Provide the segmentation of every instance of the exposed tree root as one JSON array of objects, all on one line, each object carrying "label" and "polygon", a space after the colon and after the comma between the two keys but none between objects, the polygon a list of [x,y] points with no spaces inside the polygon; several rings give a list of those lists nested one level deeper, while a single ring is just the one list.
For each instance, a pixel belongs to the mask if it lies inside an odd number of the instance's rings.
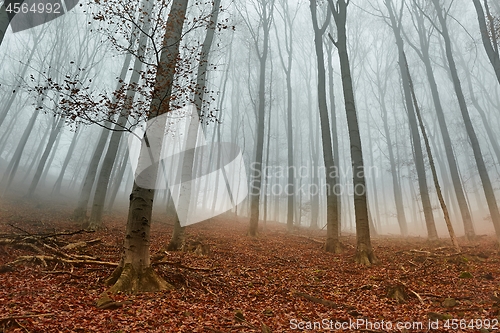
[{"label": "exposed tree root", "polygon": [[342,244],[337,240],[331,240],[327,239],[324,247],[325,251],[331,253],[338,254],[342,253],[343,249],[342,248]]},{"label": "exposed tree root", "polygon": [[100,297],[96,302],[96,307],[102,310],[111,310],[119,308],[127,304],[132,304],[132,302],[131,301],[119,302],[114,301],[109,295],[108,292],[103,292],[100,296]]},{"label": "exposed tree root", "polygon": [[106,284],[112,286],[107,292],[112,293],[124,292],[127,293],[151,292],[175,289],[174,287],[158,276],[152,267],[147,267],[141,272],[137,272],[131,264],[128,263],[123,266],[118,266],[109,278],[106,280]]},{"label": "exposed tree root", "polygon": [[363,250],[358,249],[355,256],[355,261],[360,264],[369,267],[373,265],[374,264],[378,264],[379,262],[378,258],[377,258],[372,250],[363,249]]},{"label": "exposed tree root", "polygon": [[77,222],[83,222],[87,219],[86,210],[80,207],[79,207],[75,209],[72,215],[72,219]]},{"label": "exposed tree root", "polygon": [[104,227],[101,221],[92,220],[88,220],[83,223],[83,227],[86,231],[90,232],[94,232],[100,230]]},{"label": "exposed tree root", "polygon": [[185,227],[181,227],[178,217],[174,225],[174,230],[171,238],[166,248],[167,251],[180,251],[185,241]]},{"label": "exposed tree root", "polygon": [[408,299],[408,294],[406,290],[406,287],[402,284],[396,284],[398,285],[389,286],[387,289],[387,297],[395,300],[399,303],[405,303]]},{"label": "exposed tree root", "polygon": [[294,296],[301,297],[313,302],[324,305],[325,306],[333,308],[337,308],[338,306],[337,304],[331,301],[315,297],[304,293],[298,292],[294,292]]},{"label": "exposed tree root", "polygon": [[22,256],[18,257],[15,261],[5,264],[5,266],[10,267],[17,265],[24,262],[41,262],[44,267],[47,267],[47,261],[54,261],[66,263],[71,264],[89,264],[102,265],[111,267],[115,267],[118,265],[117,263],[100,261],[96,260],[76,259],[71,259],[61,258],[53,256],[41,255],[36,255],[34,256]]}]

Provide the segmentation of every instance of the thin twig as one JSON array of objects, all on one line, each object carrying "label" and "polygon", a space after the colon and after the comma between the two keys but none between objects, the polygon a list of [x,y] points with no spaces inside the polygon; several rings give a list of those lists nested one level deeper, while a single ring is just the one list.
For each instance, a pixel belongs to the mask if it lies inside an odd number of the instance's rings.
[{"label": "thin twig", "polygon": [[4,317],[0,317],[0,321],[14,320],[19,319],[23,319],[37,317],[52,316],[55,314],[51,313],[44,313],[42,314],[33,314],[21,315]]}]

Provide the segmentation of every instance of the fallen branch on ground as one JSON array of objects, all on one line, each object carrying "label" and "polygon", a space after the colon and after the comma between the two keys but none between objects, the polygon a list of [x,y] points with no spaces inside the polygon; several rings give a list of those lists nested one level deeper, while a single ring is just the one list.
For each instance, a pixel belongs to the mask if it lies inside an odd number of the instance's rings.
[{"label": "fallen branch on ground", "polygon": [[[35,256],[22,256],[18,257],[15,261],[5,264],[5,266],[11,266],[16,265],[23,262],[30,261],[40,261],[43,263],[47,261],[54,261],[72,264],[83,264],[102,265],[112,267],[118,266],[118,263],[100,261],[96,260],[86,260],[58,258],[59,257],[40,255]],[[46,263],[43,265],[46,266]]]},{"label": "fallen branch on ground", "polygon": [[99,238],[97,239],[96,239],[88,241],[84,241],[73,243],[71,243],[62,247],[62,249],[67,250],[77,249],[93,245],[101,242],[101,239]]},{"label": "fallen branch on ground", "polygon": [[45,313],[41,314],[34,314],[20,315],[4,317],[0,317],[0,322],[3,321],[14,320],[19,319],[23,319],[37,317],[52,316],[55,314],[51,313]]},{"label": "fallen branch on ground", "polygon": [[408,289],[409,291],[417,297],[421,304],[424,304],[424,302],[420,295],[413,290],[409,288]]},{"label": "fallen branch on ground", "polygon": [[186,266],[179,261],[175,262],[167,261],[157,261],[159,262],[154,262],[151,264],[152,266],[163,265],[169,265],[173,266],[190,270],[199,271],[211,271],[215,270],[215,268],[199,267],[194,267]]}]

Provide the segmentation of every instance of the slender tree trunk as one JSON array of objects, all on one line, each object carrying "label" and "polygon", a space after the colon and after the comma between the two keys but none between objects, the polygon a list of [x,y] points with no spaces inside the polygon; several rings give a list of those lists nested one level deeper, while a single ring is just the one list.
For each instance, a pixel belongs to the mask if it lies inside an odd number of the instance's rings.
[{"label": "slender tree trunk", "polygon": [[[339,145],[337,123],[337,115],[335,102],[334,85],[334,80],[333,73],[334,75],[333,62],[333,49],[332,43],[327,42],[327,46],[328,50],[327,56],[328,62],[328,68],[329,96],[331,121],[332,141],[333,150],[334,158],[337,168],[341,167],[339,163],[340,159]],[[341,232],[342,218],[342,194],[338,192],[337,197],[337,216],[339,227],[339,233]],[[340,169],[335,175],[335,186],[341,188],[340,183]]]},{"label": "slender tree trunk", "polygon": [[408,234],[408,229],[406,217],[403,202],[402,190],[397,170],[396,161],[394,156],[393,145],[388,120],[388,113],[385,98],[386,93],[387,79],[382,83],[377,72],[378,97],[381,109],[385,136],[388,148],[389,161],[391,170],[393,192],[396,209],[397,218],[401,234],[405,238]]},{"label": "slender tree trunk", "polygon": [[[2,103],[2,107],[0,113],[0,126],[2,125],[8,113],[11,108],[14,101],[18,95],[22,83],[35,53],[39,45],[39,42],[42,31],[34,37],[33,46],[27,58],[24,63],[19,75],[20,79],[12,91],[12,92],[5,103]],[[8,27],[9,23],[5,10],[5,4],[9,1],[4,1],[0,9],[0,46],[2,43],[5,32]],[[17,1],[22,3],[24,1]]]},{"label": "slender tree trunk", "polygon": [[47,177],[51,167],[52,167],[54,159],[59,147],[62,135],[64,128],[62,127],[58,135],[51,151],[50,155],[40,179],[40,182],[45,185],[46,185],[47,181]]},{"label": "slender tree trunk", "polygon": [[401,33],[401,21],[402,17],[397,18],[393,6],[392,0],[386,0],[385,4],[388,9],[391,25],[395,38],[398,49],[400,76],[401,74],[404,96],[406,105],[414,151],[414,158],[419,184],[419,189],[423,207],[427,231],[429,240],[434,240],[438,238],[427,183],[423,154],[421,144],[419,131],[409,86],[409,80],[406,69],[404,67],[404,45]]},{"label": "slender tree trunk", "polygon": [[72,157],[77,143],[81,133],[78,129],[79,129],[78,126],[75,130],[72,140],[64,161],[59,175],[58,178],[55,183],[52,190],[52,195],[59,195],[61,190],[61,187],[67,167]]},{"label": "slender tree trunk", "polygon": [[441,26],[441,31],[440,31],[445,43],[446,56],[455,91],[471,146],[472,147],[478,170],[480,176],[494,227],[496,232],[497,240],[500,244],[500,215],[497,204],[495,195],[482,154],[479,142],[471,121],[467,105],[461,84],[453,55],[451,41],[447,27],[446,19],[443,13],[438,0],[432,0]]},{"label": "slender tree trunk", "polygon": [[334,41],[330,34],[330,38],[337,48],[339,55],[342,82],[347,119],[347,125],[349,129],[349,139],[351,146],[351,153],[354,193],[354,210],[356,218],[356,236],[357,240],[356,261],[361,264],[368,266],[379,262],[373,251],[370,238],[370,228],[368,218],[368,209],[366,193],[366,187],[365,172],[363,162],[363,151],[361,145],[361,137],[359,131],[358,119],[354,97],[354,93],[349,62],[349,57],[347,51],[347,33],[346,29],[347,9],[348,4],[343,0],[337,0],[337,7],[334,7],[333,0],[328,0],[337,28],[337,41]]},{"label": "slender tree trunk", "polygon": [[195,97],[195,104],[201,121],[205,115],[203,111],[204,109],[204,98],[206,87],[206,81],[208,72],[209,58],[210,52],[215,35],[215,31],[217,24],[219,12],[221,4],[221,0],[214,0],[213,2],[212,11],[209,24],[207,30],[200,55],[200,59],[198,67],[197,77],[197,81]]},{"label": "slender tree trunk", "polygon": [[[171,289],[172,287],[156,274],[150,265],[150,233],[154,193],[153,189],[144,188],[134,182],[130,200],[129,212],[122,257],[118,267],[106,281],[108,285],[113,285],[109,292],[125,292],[152,291]],[[167,28],[163,41],[163,47],[158,65],[152,100],[148,120],[152,120],[159,115],[169,111],[169,106],[177,61],[182,33],[187,10],[188,0],[173,0],[166,24]],[[141,148],[139,159],[149,156],[148,148],[143,144]]]},{"label": "slender tree trunk", "polygon": [[72,173],[72,176],[69,184],[68,187],[69,190],[72,190],[76,188],[76,184],[80,174],[83,167],[84,161],[86,161],[86,157],[88,152],[90,148],[90,145],[87,145],[84,150],[82,154],[81,152],[79,159],[76,162],[77,167],[75,172]]},{"label": "slender tree trunk", "polygon": [[43,153],[41,158],[38,164],[35,174],[33,178],[26,197],[32,197],[41,178],[44,169],[51,150],[57,138],[61,131],[62,127],[64,123],[64,118],[60,116],[58,120],[54,120],[54,124],[49,137],[48,142]]},{"label": "slender tree trunk", "polygon": [[326,252],[339,253],[342,251],[339,238],[338,207],[337,187],[334,173],[338,173],[333,156],[332,140],[328,110],[326,91],[326,71],[324,59],[323,40],[323,36],[331,20],[331,13],[327,9],[327,17],[321,28],[318,23],[317,10],[317,4],[316,0],[310,0],[310,7],[315,37],[315,46],[317,65],[318,93],[318,102],[321,125],[321,132],[324,162],[325,166],[327,211],[326,215],[327,219],[327,237],[325,245]]},{"label": "slender tree trunk", "polygon": [[[268,220],[268,208],[269,198],[272,193],[272,185],[270,181],[275,180],[270,177],[264,177],[263,184],[264,193],[263,216],[263,221],[265,225]],[[268,131],[267,135],[266,156],[266,167],[270,166],[270,162],[269,157],[270,153],[271,131],[272,131],[271,122],[271,112],[268,112],[268,120],[267,125]],[[272,74],[270,80],[272,83]]]},{"label": "slender tree trunk", "polygon": [[[296,15],[292,19],[289,7],[289,2],[285,0],[281,2],[283,11],[283,21],[285,25],[285,47],[287,54],[286,61],[282,54],[282,48],[279,44],[278,50],[281,62],[285,75],[287,93],[286,112],[287,117],[286,121],[287,139],[288,144],[287,149],[288,179],[285,194],[287,197],[287,226],[288,230],[292,229],[294,222],[294,211],[295,183],[294,149],[293,134],[294,136],[293,123],[292,73],[294,42],[293,25]],[[277,33],[277,42],[280,44],[280,40]],[[275,28],[276,34],[278,29]]]},{"label": "slender tree trunk", "polygon": [[[488,138],[490,142],[494,155],[498,163],[500,163],[500,145],[498,139],[498,137],[492,127],[492,123],[490,119],[488,119],[486,112],[480,104],[478,100],[474,91],[474,86],[472,82],[472,76],[469,70],[464,70],[469,90],[469,97],[472,104],[479,114],[486,132]],[[459,59],[464,69],[468,68],[466,65],[465,60],[461,54],[459,54]]]},{"label": "slender tree trunk", "polygon": [[115,126],[115,129],[112,133],[110,141],[97,180],[96,188],[93,199],[92,208],[89,221],[83,226],[90,230],[99,230],[102,226],[102,219],[106,197],[113,167],[115,163],[119,145],[123,135],[116,127],[125,125],[128,117],[124,115],[120,115],[120,118]]},{"label": "slender tree trunk", "polygon": [[121,185],[123,182],[125,171],[128,164],[129,155],[129,151],[126,147],[125,149],[125,153],[123,157],[122,156],[122,160],[121,164],[114,177],[114,181],[111,185],[111,192],[109,198],[109,200],[107,206],[107,210],[109,213],[112,209],[116,199],[117,194]]},{"label": "slender tree trunk", "polygon": [[[478,18],[480,32],[484,48],[489,59],[493,67],[496,76],[500,85],[500,58],[498,42],[497,38],[500,38],[497,34],[498,32],[495,28],[491,14],[489,10],[488,1],[484,0],[484,8],[479,0],[472,0],[475,7]],[[487,18],[489,22],[485,22]]]},{"label": "slender tree trunk", "polygon": [[356,233],[357,239],[356,262],[364,265],[369,266],[378,262],[372,248],[370,236],[370,230],[368,216],[366,185],[363,160],[362,147],[358,122],[350,67],[347,46],[347,33],[346,29],[347,7],[348,3],[343,0],[337,0],[337,7],[334,7],[333,0],[329,0],[330,9],[334,17],[337,29],[337,41],[335,42],[330,34],[330,38],[337,48],[339,56],[347,121],[349,132],[351,158],[352,163],[354,194],[354,205],[356,220]]},{"label": "slender tree trunk", "polygon": [[[111,122],[106,122],[102,130],[88,168],[78,202],[77,206],[73,213],[73,220],[82,221],[86,219],[88,205],[92,192],[102,156],[102,155],[111,132],[107,128],[111,127]],[[131,54],[127,54],[121,69],[120,78],[117,88],[118,89],[122,88],[122,83],[126,78],[131,61]]]},{"label": "slender tree trunk", "polygon": [[267,1],[261,0],[261,24],[263,29],[262,34],[263,43],[261,53],[257,44],[256,47],[259,59],[259,76],[258,103],[256,133],[256,157],[252,167],[252,172],[250,184],[250,218],[249,235],[255,237],[258,232],[258,224],[260,212],[260,201],[262,178],[262,167],[264,142],[265,112],[266,100],[265,96],[266,76],[266,65],[269,52],[269,33],[272,20],[272,16],[274,1],[271,1],[268,6]]},{"label": "slender tree trunk", "polygon": [[[310,175],[309,173],[310,181],[310,189],[314,185],[318,190],[318,191],[310,191],[310,212],[311,214],[310,229],[318,229],[318,222],[320,205],[319,204],[320,197],[319,192],[319,180],[318,174],[319,158],[319,148],[318,144],[319,140],[319,131],[313,129],[319,127],[319,123],[312,117],[308,117],[308,131],[312,134],[308,136],[309,141]],[[306,81],[307,101],[307,105],[313,105],[310,81],[311,81],[309,76]],[[297,215],[301,217],[302,204],[298,206]],[[300,177],[299,189],[302,185],[302,177]],[[301,141],[296,139],[296,143]]]},{"label": "slender tree trunk", "polygon": [[453,185],[464,227],[465,234],[467,239],[471,240],[475,237],[475,233],[470,214],[466,201],[464,191],[460,177],[452,143],[445,118],[444,112],[433,69],[431,63],[429,51],[430,47],[428,34],[425,27],[423,15],[418,8],[414,8],[414,15],[417,27],[419,37],[420,47],[418,48],[411,44],[421,59],[425,66],[427,76],[438,121],[440,130],[444,145],[447,160]]},{"label": "slender tree trunk", "polygon": [[[372,214],[372,220],[375,220],[373,223],[376,227],[380,222],[380,216],[378,196],[376,192],[377,187],[376,180],[373,174],[369,174],[369,178],[372,179],[372,185],[373,187],[371,193],[373,193],[373,202],[372,209],[374,205],[375,217],[374,219]],[[370,125],[367,126],[368,132],[367,130],[368,138],[368,148],[369,146],[368,152],[370,164],[371,166],[375,166],[374,160],[373,153],[374,148],[372,140],[371,127]],[[378,233],[375,227],[373,230],[374,231],[373,235],[377,235]],[[368,107],[368,103],[366,103],[366,107]],[[367,194],[369,193],[367,188]],[[370,201],[370,196],[369,199]]]},{"label": "slender tree trunk", "polygon": [[[14,125],[18,119],[20,114],[19,112],[14,112],[16,113],[12,116],[7,125],[7,129],[2,135],[0,139],[0,152],[4,152],[6,147],[8,143],[15,126]],[[18,110],[24,109],[23,108],[27,105],[26,104],[18,108]],[[8,154],[3,157],[8,157]]]},{"label": "slender tree trunk", "polygon": [[[214,0],[212,10],[210,21],[202,47],[197,75],[197,81],[195,97],[195,103],[200,121],[203,121],[204,111],[203,113],[205,91],[206,89],[206,80],[208,72],[208,66],[210,51],[213,43],[220,7],[221,0]],[[170,194],[167,206],[167,213],[175,217],[174,230],[171,238],[166,248],[170,251],[180,250],[185,238],[185,227],[181,226],[178,215],[178,213],[174,214],[175,210],[172,197]],[[184,168],[191,170],[195,167],[193,164],[195,160],[187,161],[182,162]],[[192,193],[189,190],[189,195]]]},{"label": "slender tree trunk", "polygon": [[40,107],[43,103],[43,99],[44,98],[40,97],[36,107],[20,140],[17,145],[16,149],[4,173],[2,178],[1,183],[4,187],[3,189],[4,193],[9,189],[16,174],[21,158],[29,137],[32,132],[34,126],[36,122],[38,116],[40,112]]},{"label": "slender tree trunk", "polygon": [[[130,111],[130,105],[121,105],[122,110],[119,115],[113,130],[101,168],[98,178],[92,205],[91,215],[89,220],[85,227],[90,230],[99,230],[102,226],[102,219],[111,173],[115,164],[117,154],[120,142],[123,136],[123,129],[126,125]],[[137,84],[140,80],[142,66],[142,62],[145,52],[145,46],[147,43],[147,34],[151,29],[151,22],[148,20],[142,23],[141,32],[139,36],[137,55],[134,61],[133,69],[129,81],[129,87]],[[132,89],[127,89],[125,101],[132,101],[136,92]],[[147,13],[151,12],[155,3],[147,1],[144,6],[143,10]],[[121,75],[122,74],[126,75],[124,70],[127,70],[130,63],[130,58],[125,60]],[[130,52],[126,57],[131,57]]]},{"label": "slender tree trunk", "polygon": [[35,153],[31,159],[32,160],[24,175],[24,179],[23,183],[24,183],[28,180],[31,173],[36,164],[39,160],[41,156],[45,146],[45,143],[51,131],[47,130],[45,130],[38,146]]},{"label": "slender tree trunk", "polygon": [[428,157],[434,184],[438,198],[440,204],[443,212],[444,217],[452,243],[457,251],[461,253],[460,248],[450,219],[448,210],[442,194],[439,182],[429,141],[422,118],[422,117],[416,96],[411,76],[406,58],[404,54],[404,63],[407,72],[408,78],[416,115],[424,141]]},{"label": "slender tree trunk", "polygon": [[[89,202],[99,165],[102,154],[106,146],[110,132],[110,131],[103,127],[99,136],[94,152],[91,157],[89,166],[88,166],[86,174],[84,178],[82,187],[77,205],[73,213],[73,219],[77,221],[82,221],[86,219],[86,215],[88,203]],[[111,125],[109,122],[104,125],[107,127]]]}]

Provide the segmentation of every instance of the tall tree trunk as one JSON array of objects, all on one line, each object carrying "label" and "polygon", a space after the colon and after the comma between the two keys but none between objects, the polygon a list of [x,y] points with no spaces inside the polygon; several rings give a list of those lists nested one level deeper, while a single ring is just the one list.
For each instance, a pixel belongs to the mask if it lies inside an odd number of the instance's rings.
[{"label": "tall tree trunk", "polygon": [[40,108],[43,103],[44,98],[40,96],[37,104],[33,113],[29,121],[27,126],[24,131],[13,155],[2,177],[1,183],[3,187],[3,192],[7,191],[10,187],[15,176],[24,150],[30,135],[36,122],[38,116],[40,112]]},{"label": "tall tree trunk", "polygon": [[460,177],[451,139],[445,117],[433,69],[431,63],[429,50],[430,46],[429,37],[424,24],[424,16],[419,9],[415,8],[413,10],[418,32],[420,47],[410,44],[424,63],[435,109],[444,146],[446,156],[454,189],[463,223],[466,237],[471,240],[475,237],[475,233],[470,214],[466,201],[464,191]]},{"label": "tall tree trunk", "polygon": [[61,131],[62,127],[64,123],[64,117],[60,116],[59,119],[54,119],[54,121],[48,141],[43,154],[38,164],[35,174],[33,178],[26,197],[32,197],[34,194],[42,175],[42,173],[46,165],[47,160],[55,142]]},{"label": "tall tree trunk", "polygon": [[322,139],[323,155],[326,172],[325,173],[327,194],[326,192],[327,210],[326,216],[327,218],[327,237],[325,245],[326,252],[339,253],[342,251],[339,236],[338,206],[337,189],[335,177],[335,173],[338,173],[333,156],[332,142],[326,92],[326,72],[324,59],[323,40],[323,36],[331,20],[331,12],[327,9],[326,19],[322,26],[319,26],[317,14],[317,0],[310,0],[310,8],[315,38],[315,47],[317,64],[318,94],[318,102],[321,125],[321,135]]},{"label": "tall tree trunk", "polygon": [[[309,185],[311,189],[313,185],[318,189],[320,188],[318,175],[319,159],[320,159],[319,152],[319,131],[313,129],[319,127],[319,123],[316,117],[308,117],[308,131],[312,134],[308,136],[309,140],[309,147],[310,171],[309,175],[310,179]],[[310,229],[318,229],[318,222],[320,205],[319,203],[320,199],[319,190],[317,191],[310,191],[310,212],[311,214]],[[310,79],[309,74],[305,83],[307,94],[307,105],[313,105]],[[301,218],[302,205],[299,205],[297,211],[297,215]],[[303,177],[300,177],[299,189],[302,185]],[[296,142],[301,142],[301,140],[296,140]],[[299,191],[300,196],[302,191]],[[308,74],[311,73],[309,69]]]},{"label": "tall tree trunk", "polygon": [[77,143],[80,136],[81,132],[78,127],[77,127],[74,132],[72,140],[64,161],[60,172],[58,177],[54,185],[52,190],[52,194],[59,195],[61,190],[61,187],[67,167],[72,157]]},{"label": "tall tree trunk", "polygon": [[[130,201],[126,232],[122,257],[118,267],[106,281],[108,285],[112,285],[110,292],[130,292],[163,290],[173,288],[155,273],[150,264],[150,231],[152,219],[152,209],[155,190],[141,187],[134,181],[132,192],[130,196]],[[173,0],[166,24],[167,29],[162,43],[163,47],[160,56],[148,120],[152,120],[159,115],[168,112],[175,72],[175,67],[179,54],[180,43],[188,4],[188,0]],[[156,142],[152,143],[147,140],[142,140],[150,142],[147,146],[142,143],[139,160],[146,158],[149,154],[150,144],[159,144]]]},{"label": "tall tree trunk", "polygon": [[[275,179],[271,177],[264,177],[263,184],[264,193],[263,216],[263,221],[266,226],[268,219],[268,208],[270,196],[272,195],[272,183]],[[268,131],[267,135],[266,156],[266,167],[270,167],[270,147],[272,127],[271,126],[271,112],[268,112],[268,120],[267,125]],[[272,73],[270,82],[272,82]]]},{"label": "tall tree trunk", "polygon": [[421,144],[419,131],[409,86],[409,80],[407,72],[404,66],[404,43],[401,34],[401,14],[397,18],[395,13],[392,0],[386,0],[385,4],[388,9],[391,25],[398,49],[398,62],[400,73],[402,80],[403,89],[411,133],[412,140],[414,151],[414,160],[418,178],[419,188],[425,219],[428,237],[431,241],[438,238],[427,183],[423,154]]},{"label": "tall tree trunk", "polygon": [[[28,180],[31,173],[31,172],[40,158],[44,149],[46,140],[48,137],[51,131],[47,130],[45,130],[41,139],[39,143],[35,153],[31,159],[31,162],[24,175],[24,179],[23,183],[24,183]],[[41,128],[39,131],[42,132]]]},{"label": "tall tree trunk", "polygon": [[[209,57],[214,38],[221,4],[221,0],[214,0],[213,3],[211,15],[210,20],[202,47],[200,55],[200,59],[198,67],[197,76],[197,80],[195,96],[194,100],[196,106],[201,121],[205,115],[204,110],[205,95],[207,75],[208,75]],[[202,122],[203,125],[206,122]]]},{"label": "tall tree trunk", "polygon": [[[484,8],[479,0],[472,0],[475,7],[478,18],[479,25],[482,41],[487,55],[493,67],[496,76],[500,85],[500,58],[498,40],[499,36],[497,35],[498,31],[496,30],[494,25],[493,18],[490,12],[487,0],[484,0]],[[485,20],[488,19],[488,22]]]},{"label": "tall tree trunk", "polygon": [[[334,153],[333,159],[336,164],[337,168],[341,168],[339,163],[340,159],[339,144],[337,127],[337,114],[336,109],[334,89],[334,85],[333,52],[334,48],[332,44],[328,42],[327,45],[328,53],[327,51],[328,69],[328,82],[329,90],[328,88],[330,105],[331,125],[332,137],[333,155]],[[342,218],[342,193],[337,194],[337,216],[339,227],[339,234],[341,231],[342,221],[341,216]],[[335,173],[335,186],[341,188],[340,181],[340,172]]]},{"label": "tall tree trunk", "polygon": [[261,8],[261,21],[263,42],[261,51],[260,53],[258,44],[255,45],[259,61],[259,77],[258,100],[256,131],[256,147],[255,159],[253,165],[250,186],[250,218],[249,235],[255,237],[258,232],[258,224],[260,212],[260,201],[262,178],[262,167],[264,142],[265,114],[266,99],[265,97],[266,75],[266,65],[269,52],[269,38],[270,28],[272,21],[272,17],[274,1],[270,1],[268,6],[268,1],[260,0]]},{"label": "tall tree trunk", "polygon": [[[84,178],[82,187],[77,205],[73,213],[73,219],[77,221],[82,221],[86,219],[86,216],[88,204],[92,191],[100,162],[102,155],[107,143],[110,132],[107,128],[102,128],[101,132],[97,141],[97,143],[89,163],[86,174]],[[105,127],[109,127],[111,124],[106,122]]]},{"label": "tall tree trunk", "polygon": [[[278,51],[281,62],[285,75],[287,93],[286,100],[286,113],[287,117],[286,121],[287,149],[288,179],[285,194],[287,197],[287,217],[286,221],[288,230],[291,230],[293,226],[294,222],[295,173],[294,156],[294,146],[293,137],[294,133],[293,126],[293,104],[292,76],[293,54],[294,47],[293,38],[293,25],[297,12],[296,12],[292,19],[288,1],[286,0],[281,1],[283,12],[282,16],[285,27],[285,49],[287,53],[286,60],[282,53],[282,48],[279,44]],[[280,44],[280,40],[277,33],[277,42]],[[275,28],[276,34],[278,29]]]},{"label": "tall tree trunk", "polygon": [[111,185],[111,192],[109,198],[109,200],[107,206],[107,211],[111,211],[115,202],[117,194],[121,185],[123,181],[126,168],[128,164],[129,155],[129,151],[126,147],[125,149],[125,153],[123,157],[122,156],[122,160],[121,164],[114,177],[114,181]]},{"label": "tall tree trunk", "polygon": [[483,188],[488,205],[492,221],[496,232],[497,240],[500,244],[500,215],[497,204],[495,195],[482,154],[479,142],[473,126],[470,117],[464,94],[462,88],[458,73],[453,55],[451,41],[447,27],[446,19],[443,13],[438,0],[432,0],[441,26],[440,32],[444,40],[445,44],[446,57],[448,62],[450,73],[453,80],[454,89],[459,103],[460,109],[464,122],[468,136],[474,155],[479,174],[482,182]]},{"label": "tall tree trunk", "polygon": [[[29,67],[32,59],[39,44],[40,37],[41,35],[41,31],[36,37],[35,35],[33,42],[33,46],[19,74],[20,80],[12,90],[12,92],[8,98],[6,102],[1,104],[2,106],[0,113],[0,126],[2,125],[18,94],[21,89],[21,85],[25,77],[27,70]],[[5,2],[0,8],[0,24],[1,26],[2,15],[1,11],[4,9]],[[0,25],[0,46],[2,41],[3,36],[2,35],[2,28]]]},{"label": "tall tree trunk", "polygon": [[[86,218],[88,205],[92,192],[102,156],[104,150],[111,132],[107,129],[111,127],[111,122],[106,122],[102,129],[89,165],[77,205],[73,213],[73,219],[79,221],[84,221]],[[127,75],[131,61],[131,54],[127,54],[121,69],[119,82],[116,89],[120,89]]]},{"label": "tall tree trunk", "polygon": [[332,0],[328,0],[329,5],[335,21],[337,29],[337,41],[334,40],[330,33],[329,37],[338,49],[341,71],[344,97],[349,134],[352,165],[354,193],[354,205],[356,221],[356,226],[357,246],[355,260],[359,263],[368,266],[378,262],[372,248],[370,236],[370,230],[368,216],[366,185],[363,160],[362,147],[356,109],[351,72],[347,48],[347,33],[346,28],[347,8],[348,4],[343,0],[338,0],[335,7]]},{"label": "tall tree trunk", "polygon": [[393,192],[396,209],[397,218],[401,234],[405,238],[408,234],[408,227],[404,208],[402,192],[396,162],[394,155],[393,146],[388,120],[388,113],[385,99],[387,88],[387,79],[382,82],[379,71],[376,73],[377,79],[378,96],[377,98],[381,107],[383,124],[385,136],[388,148],[388,153],[391,172]]},{"label": "tall tree trunk", "polygon": [[[369,174],[369,179],[372,179],[372,189],[371,193],[373,193],[373,205],[371,206],[372,210],[374,205],[375,217],[374,219],[372,214],[372,219],[374,226],[380,226],[380,220],[381,220],[380,216],[378,196],[376,192],[377,187],[375,175],[372,173]],[[368,152],[370,164],[371,166],[375,166],[373,152],[374,148],[372,140],[371,127],[369,123],[366,129],[368,129],[367,133],[368,137]],[[373,235],[377,235],[378,233],[375,227],[373,230]],[[366,101],[366,106],[368,109],[369,105]],[[368,200],[370,200],[370,196],[368,196]],[[367,188],[367,194],[369,193]]]},{"label": "tall tree trunk", "polygon": [[[120,142],[123,136],[123,128],[126,126],[130,112],[130,105],[119,105],[122,109],[114,126],[104,159],[103,160],[100,172],[97,180],[97,184],[93,200],[91,213],[89,221],[84,226],[90,230],[99,230],[102,226],[102,217],[110,179],[111,173],[115,164],[117,154]],[[129,86],[135,86],[140,80],[143,58],[145,54],[145,45],[147,45],[147,35],[151,29],[151,22],[148,19],[141,24],[141,33],[139,33],[137,54],[135,58],[132,73],[129,80]],[[147,13],[153,12],[154,2],[146,1],[142,10]],[[127,89],[125,101],[134,101],[135,90],[131,89]],[[123,80],[125,78],[131,59],[127,58],[124,63],[121,74],[124,74]],[[126,57],[132,57],[129,52]],[[134,45],[131,39],[130,45]],[[122,88],[119,85],[118,89]]]},{"label": "tall tree trunk", "polygon": [[120,141],[123,135],[123,132],[119,131],[118,127],[122,128],[126,123],[127,119],[127,115],[120,115],[118,122],[115,126],[115,129],[112,133],[110,141],[97,180],[96,189],[94,194],[90,219],[85,223],[84,227],[90,230],[99,230],[102,226],[102,217],[104,210],[105,201],[112,170],[115,163]]},{"label": "tall tree trunk", "polygon": [[81,153],[79,158],[76,162],[76,169],[72,174],[71,180],[70,181],[68,187],[69,190],[74,191],[76,187],[77,181],[83,168],[84,161],[86,161],[87,154],[90,149],[91,145],[86,145],[85,150],[84,148],[83,153]]},{"label": "tall tree trunk", "polygon": [[479,102],[474,91],[474,86],[472,82],[472,76],[466,64],[465,60],[461,54],[458,54],[461,65],[466,69],[464,72],[467,83],[469,90],[469,97],[472,104],[479,114],[486,132],[486,134],[490,142],[493,152],[492,156],[495,156],[497,163],[500,163],[500,145],[498,141],[498,137],[492,127],[491,119],[488,119],[487,114]]},{"label": "tall tree trunk", "polygon": [[40,180],[42,184],[46,185],[48,174],[55,158],[56,152],[58,151],[62,135],[64,128],[62,127],[57,137],[50,154]]},{"label": "tall tree trunk", "polygon": [[[210,52],[213,42],[220,8],[221,0],[214,0],[210,20],[202,47],[197,75],[197,82],[195,94],[195,103],[200,121],[203,123],[203,118],[204,114],[203,109],[204,105],[203,105],[206,87],[206,80],[208,73],[208,65]],[[166,248],[171,251],[180,250],[185,238],[185,228],[181,224],[177,213],[174,214],[175,208],[172,196],[170,194],[167,206],[167,213],[171,215],[175,218],[174,229],[170,240]],[[184,167],[192,171],[194,160],[189,165],[183,162]],[[222,172],[226,172],[223,169]]]},{"label": "tall tree trunk", "polygon": [[441,206],[450,237],[451,240],[456,250],[461,253],[460,248],[450,219],[448,210],[442,194],[438,178],[429,141],[425,128],[424,124],[416,96],[412,80],[405,54],[403,56],[405,65],[409,81],[409,84],[411,92],[416,114],[422,135],[425,145],[428,157],[432,175],[435,187],[439,202]]}]

